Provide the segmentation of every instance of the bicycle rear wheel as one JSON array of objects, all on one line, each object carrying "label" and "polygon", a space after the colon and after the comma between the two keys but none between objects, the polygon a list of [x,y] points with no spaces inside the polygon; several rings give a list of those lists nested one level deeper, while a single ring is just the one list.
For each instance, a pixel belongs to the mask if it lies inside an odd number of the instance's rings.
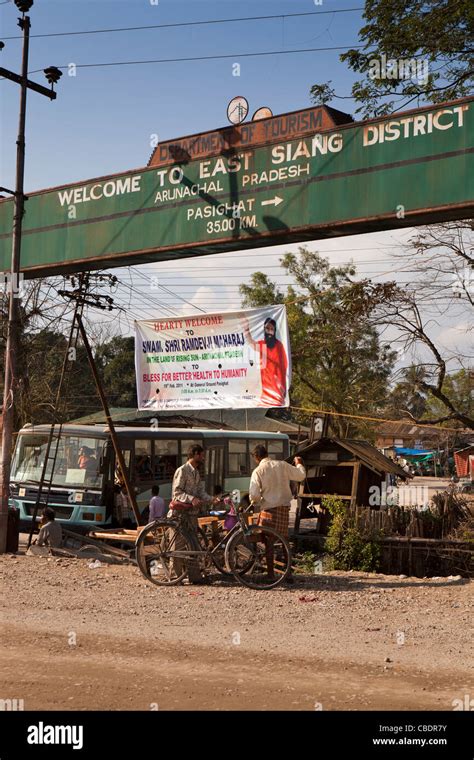
[{"label": "bicycle rear wheel", "polygon": [[223,546],[218,548],[218,549],[210,555],[213,563],[215,567],[222,575],[227,576],[233,575],[228,570],[225,564],[225,547]]},{"label": "bicycle rear wheel", "polygon": [[148,525],[142,530],[136,543],[136,556],[138,567],[146,579],[155,584],[161,586],[175,585],[181,582],[187,574],[186,559],[182,555],[193,548],[186,532],[175,522],[171,520],[159,520]]},{"label": "bicycle rear wheel", "polygon": [[230,571],[226,563],[226,549],[231,537],[229,537],[218,549],[213,551],[211,555],[214,564],[221,574],[225,576],[230,577],[238,573],[240,574],[248,572],[252,567],[255,560],[253,555],[243,556],[241,552],[235,567],[234,570]]},{"label": "bicycle rear wheel", "polygon": [[290,571],[291,561],[291,552],[287,541],[273,529],[265,526],[251,526],[247,532],[238,531],[231,538],[226,547],[225,559],[228,567],[239,582],[251,588],[258,589],[266,589],[273,588],[281,583],[287,576]]},{"label": "bicycle rear wheel", "polygon": [[231,576],[231,574],[226,566],[225,561],[226,537],[227,533],[223,527],[219,525],[217,532],[212,535],[211,541],[215,548],[212,549],[210,555],[212,561],[217,570],[224,576]]}]

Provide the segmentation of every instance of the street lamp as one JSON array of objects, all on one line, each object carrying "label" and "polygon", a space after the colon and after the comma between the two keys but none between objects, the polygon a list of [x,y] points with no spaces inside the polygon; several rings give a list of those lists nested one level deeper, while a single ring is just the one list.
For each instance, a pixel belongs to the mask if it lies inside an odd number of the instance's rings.
[{"label": "street lamp", "polygon": [[62,75],[62,73],[56,66],[52,66],[44,69],[44,73],[48,82],[51,84],[56,84],[59,80]]},{"label": "street lamp", "polygon": [[44,68],[44,73],[48,82],[51,84],[53,90],[53,85],[57,83],[63,74],[56,66],[51,66],[45,69]]},{"label": "street lamp", "polygon": [[15,4],[19,11],[23,13],[23,14],[28,12],[32,6],[33,4],[33,0],[14,0]]}]

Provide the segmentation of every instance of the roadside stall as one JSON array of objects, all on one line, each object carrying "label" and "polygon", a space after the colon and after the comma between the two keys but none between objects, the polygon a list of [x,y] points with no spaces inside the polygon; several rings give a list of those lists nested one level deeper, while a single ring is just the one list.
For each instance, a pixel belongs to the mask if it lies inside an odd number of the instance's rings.
[{"label": "roadside stall", "polygon": [[301,484],[299,490],[294,532],[297,538],[303,520],[313,520],[312,532],[326,535],[330,516],[322,506],[322,499],[327,495],[334,495],[346,502],[348,507],[363,506],[371,506],[379,510],[382,499],[378,501],[370,496],[378,492],[381,496],[397,477],[406,480],[413,476],[366,441],[324,437],[298,450],[297,454],[303,458],[307,474],[306,480]]}]

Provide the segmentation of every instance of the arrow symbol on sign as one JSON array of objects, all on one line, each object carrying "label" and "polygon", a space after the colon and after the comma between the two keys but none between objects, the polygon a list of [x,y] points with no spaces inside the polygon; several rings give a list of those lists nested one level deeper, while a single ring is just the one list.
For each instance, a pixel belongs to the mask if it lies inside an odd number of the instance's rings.
[{"label": "arrow symbol on sign", "polygon": [[261,205],[263,206],[268,205],[275,205],[275,207],[279,205],[283,202],[284,199],[276,195],[273,199],[262,201]]}]

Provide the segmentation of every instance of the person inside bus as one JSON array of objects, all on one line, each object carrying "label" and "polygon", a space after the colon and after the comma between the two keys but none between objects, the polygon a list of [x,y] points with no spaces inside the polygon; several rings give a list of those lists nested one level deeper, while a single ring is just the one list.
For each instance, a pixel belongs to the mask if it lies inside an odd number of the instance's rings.
[{"label": "person inside bus", "polygon": [[93,455],[93,451],[87,446],[82,446],[79,451],[78,464],[79,469],[85,469],[89,473],[95,472],[97,469],[97,461]]},{"label": "person inside bus", "polygon": [[161,451],[158,453],[155,448],[154,470],[155,468],[154,478],[159,480],[172,479],[178,466],[178,460],[177,447],[175,451],[170,441],[160,441]]},{"label": "person inside bus", "polygon": [[136,457],[135,464],[135,468],[138,476],[140,480],[148,480],[153,479],[153,473],[151,465],[150,457],[145,453],[141,453]]}]

